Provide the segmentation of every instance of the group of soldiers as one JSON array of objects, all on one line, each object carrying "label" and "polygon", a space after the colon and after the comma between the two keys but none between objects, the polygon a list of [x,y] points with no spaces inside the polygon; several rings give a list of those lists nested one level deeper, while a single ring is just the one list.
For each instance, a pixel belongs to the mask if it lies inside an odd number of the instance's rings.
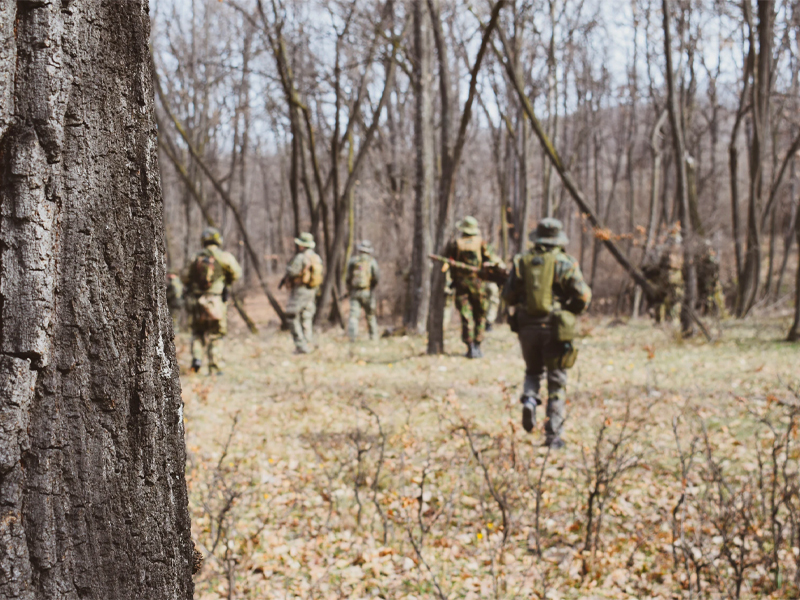
[{"label": "group of soldiers", "polygon": [[[497,316],[501,292],[509,309],[509,323],[518,336],[526,368],[521,404],[523,428],[530,433],[536,425],[536,408],[542,404],[541,382],[547,376],[547,422],[545,426],[545,444],[552,448],[561,448],[565,408],[566,370],[574,364],[577,352],[573,345],[575,316],[586,310],[591,300],[591,290],[585,282],[576,260],[564,251],[567,241],[561,222],[555,219],[543,219],[530,237],[531,245],[526,252],[515,256],[509,272],[483,238],[477,220],[469,215],[458,223],[459,235],[448,244],[443,257],[447,278],[446,292],[453,298],[461,320],[463,341],[470,359],[482,358],[481,346],[487,327]],[[222,364],[219,341],[227,332],[227,304],[229,287],[241,277],[242,269],[233,255],[222,250],[222,236],[217,229],[209,227],[202,232],[203,247],[181,272],[168,274],[168,303],[177,329],[179,310],[186,309],[191,333],[192,372],[199,372],[206,354],[210,374],[221,374]],[[290,295],[286,309],[296,353],[305,354],[312,350],[313,321],[324,275],[323,259],[315,252],[315,242],[311,233],[302,233],[294,240],[296,251],[279,286],[289,285]],[[375,290],[381,276],[372,244],[366,239],[358,244],[346,268],[346,284],[350,305],[347,333],[352,342],[357,338],[361,313],[365,313],[370,339],[378,338]]]},{"label": "group of soldiers", "polygon": [[[209,374],[221,375],[222,361],[219,342],[227,333],[227,303],[231,285],[241,277],[242,269],[235,257],[222,249],[222,236],[216,228],[208,227],[201,234],[203,249],[197,253],[180,274],[171,271],[167,277],[167,299],[175,330],[179,327],[181,310],[186,312],[191,333],[192,372],[199,372],[207,355]],[[286,311],[296,354],[310,353],[313,334],[313,321],[324,275],[322,259],[315,251],[315,243],[312,233],[302,233],[294,240],[296,252],[286,269],[286,273],[279,287],[286,285],[291,289]],[[380,276],[372,245],[367,239],[357,245],[355,254],[348,263],[346,281],[350,303],[348,331],[351,340],[356,340],[361,312],[365,314],[371,340],[378,337],[375,290]]]},{"label": "group of soldiers", "polygon": [[[657,323],[668,321],[678,321],[684,297],[684,249],[680,229],[676,226],[668,234],[666,240],[654,247],[643,263],[642,271],[657,293],[650,301],[650,312]],[[725,299],[720,277],[720,265],[718,256],[709,239],[706,239],[694,257],[697,281],[697,303],[694,308],[704,315],[714,315],[722,317],[726,315]]]}]

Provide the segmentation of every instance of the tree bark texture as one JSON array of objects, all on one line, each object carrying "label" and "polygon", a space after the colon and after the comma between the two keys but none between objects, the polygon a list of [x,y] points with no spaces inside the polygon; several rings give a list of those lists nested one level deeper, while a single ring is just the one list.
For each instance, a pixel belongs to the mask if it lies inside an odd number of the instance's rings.
[{"label": "tree bark texture", "polygon": [[165,293],[165,253],[151,70],[148,50],[149,18],[147,1],[53,0],[23,1],[0,0],[0,597],[23,600],[192,598],[192,547],[184,470],[185,456],[180,384]]},{"label": "tree bark texture", "polygon": [[433,137],[431,132],[432,100],[430,87],[431,59],[429,36],[430,19],[423,4],[424,0],[415,0],[413,6],[414,32],[414,75],[413,79],[415,108],[414,117],[414,126],[416,153],[415,159],[414,220],[412,260],[410,278],[410,302],[406,312],[405,326],[422,334],[427,323],[428,305],[427,300],[430,294],[430,266],[428,257],[431,247],[431,237],[427,222],[427,216],[430,212],[433,183]]}]

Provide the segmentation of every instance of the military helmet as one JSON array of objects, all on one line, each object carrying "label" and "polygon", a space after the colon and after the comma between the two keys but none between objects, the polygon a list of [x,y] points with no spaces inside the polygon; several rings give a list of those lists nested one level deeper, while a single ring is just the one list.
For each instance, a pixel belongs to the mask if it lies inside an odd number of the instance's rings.
[{"label": "military helmet", "polygon": [[530,241],[536,244],[565,247],[568,243],[568,239],[563,231],[563,226],[560,220],[553,218],[544,218],[538,224],[536,230],[532,232],[529,236]]},{"label": "military helmet", "polygon": [[201,236],[202,242],[204,246],[211,244],[222,245],[222,236],[220,232],[217,228],[213,227],[208,227],[203,230]]},{"label": "military helmet", "polygon": [[369,254],[373,254],[374,250],[372,243],[368,240],[362,240],[357,244],[356,249],[357,251]]},{"label": "military helmet", "polygon": [[315,248],[315,243],[314,238],[312,234],[308,232],[302,232],[300,236],[294,239],[295,244],[303,248],[308,248],[312,249]]},{"label": "military helmet", "polygon": [[470,236],[479,235],[480,231],[478,221],[472,216],[466,216],[457,224],[457,228],[465,235]]}]

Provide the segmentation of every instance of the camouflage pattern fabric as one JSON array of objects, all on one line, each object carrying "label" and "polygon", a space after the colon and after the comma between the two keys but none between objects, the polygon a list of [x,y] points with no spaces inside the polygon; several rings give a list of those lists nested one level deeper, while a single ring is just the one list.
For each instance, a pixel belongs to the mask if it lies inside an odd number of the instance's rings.
[{"label": "camouflage pattern fabric", "polygon": [[[185,268],[181,278],[185,288],[186,309],[189,315],[192,335],[192,360],[201,363],[205,349],[209,360],[209,373],[222,369],[222,355],[219,342],[227,333],[227,305],[222,300],[223,290],[241,277],[242,271],[240,265],[233,255],[220,249],[218,245],[212,243],[207,245]],[[214,278],[207,290],[200,290],[197,282],[192,281],[192,266],[198,256],[213,256],[218,266],[214,269]]]},{"label": "camouflage pattern fabric", "polygon": [[[479,343],[483,340],[486,324],[489,297],[485,282],[476,273],[463,269],[453,268],[449,270],[452,278],[455,301],[455,305],[461,317],[462,329],[462,341],[469,346],[474,343]],[[500,262],[486,243],[477,235],[465,235],[459,240],[452,240],[445,249],[444,256],[474,266],[479,266],[486,262]]]},{"label": "camouflage pattern fabric", "polygon": [[351,258],[347,266],[346,281],[350,303],[350,309],[348,321],[348,336],[351,341],[355,341],[358,334],[360,315],[363,310],[367,320],[370,339],[375,340],[379,338],[376,311],[377,301],[374,291],[379,282],[380,272],[378,264],[374,257],[365,252],[361,252]]},{"label": "camouflage pattern fabric", "polygon": [[316,299],[319,287],[310,288],[302,283],[302,279],[312,260],[312,255],[319,256],[310,248],[304,248],[294,256],[288,265],[286,271],[292,291],[285,311],[290,318],[290,328],[297,353],[308,353],[313,339],[313,319],[316,312]]},{"label": "camouflage pattern fabric", "polygon": [[184,303],[184,286],[179,276],[175,273],[169,273],[167,283],[167,302],[171,317],[172,317],[174,333],[178,333],[180,316]]},{"label": "camouflage pattern fabric", "polygon": [[[514,257],[513,267],[503,291],[503,296],[509,306],[514,306],[518,328],[518,336],[526,368],[522,398],[531,398],[538,404],[542,403],[540,389],[542,380],[546,373],[548,392],[547,415],[545,430],[547,442],[561,437],[565,415],[567,373],[565,369],[548,369],[546,365],[548,360],[559,357],[560,348],[555,344],[555,329],[552,316],[534,317],[527,313],[523,276],[520,270],[523,254]],[[585,281],[576,259],[561,250],[556,255],[553,279],[553,294],[556,310],[566,310],[577,315],[585,312],[591,302],[592,291]]]},{"label": "camouflage pattern fabric", "polygon": [[720,263],[716,252],[707,244],[697,260],[698,298],[698,307],[702,314],[713,315],[721,317],[727,316],[724,293],[720,280]]},{"label": "camouflage pattern fabric", "polygon": [[348,323],[348,335],[350,340],[354,342],[357,337],[361,312],[363,311],[366,317],[368,326],[369,336],[371,340],[377,340],[379,336],[377,319],[376,314],[376,298],[374,293],[370,289],[358,290],[350,292],[349,298],[350,302],[350,309]]}]

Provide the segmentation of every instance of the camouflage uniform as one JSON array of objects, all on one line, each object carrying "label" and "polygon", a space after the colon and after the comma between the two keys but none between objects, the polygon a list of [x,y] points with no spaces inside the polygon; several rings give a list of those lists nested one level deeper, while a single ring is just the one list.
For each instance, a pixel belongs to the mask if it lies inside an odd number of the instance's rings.
[{"label": "camouflage uniform", "polygon": [[[286,271],[286,278],[292,288],[286,312],[291,319],[290,327],[297,354],[309,353],[313,335],[313,319],[316,312],[316,300],[322,275],[321,271],[322,265],[321,258],[314,251],[315,243],[313,237],[310,233],[303,233],[294,240],[298,251],[288,265]],[[313,280],[315,276],[313,272],[314,268],[320,268],[317,280]]]},{"label": "camouflage uniform", "polygon": [[[451,269],[455,298],[455,304],[461,316],[462,328],[462,340],[468,347],[467,358],[482,358],[480,346],[484,335],[489,297],[485,282],[476,273],[455,267]],[[459,262],[478,267],[487,262],[497,262],[480,234],[477,222],[473,217],[467,216],[457,225],[463,236],[448,243],[444,255]]]},{"label": "camouflage uniform", "polygon": [[680,233],[674,229],[665,243],[660,244],[649,258],[645,260],[642,266],[642,270],[645,276],[651,284],[656,294],[650,301],[652,309],[652,316],[657,323],[673,320],[678,321],[684,294],[682,241]]},{"label": "camouflage uniform", "polygon": [[[560,358],[564,349],[555,339],[555,328],[553,314],[538,317],[528,314],[523,267],[524,253],[514,257],[514,264],[504,290],[504,298],[509,306],[515,306],[514,318],[526,369],[523,392],[521,399],[523,406],[523,425],[528,432],[535,426],[535,406],[541,404],[540,385],[546,370],[548,388],[547,421],[545,428],[546,437],[545,444],[559,448],[564,445],[560,438],[565,417],[565,391],[567,379],[567,369],[546,367],[549,361]],[[554,313],[560,309],[578,315],[587,309],[592,297],[591,290],[584,280],[577,261],[562,250],[568,241],[562,230],[561,221],[547,218],[542,220],[536,230],[529,237],[535,245],[529,252],[536,253],[556,249],[552,289]]]},{"label": "camouflage uniform", "polygon": [[171,317],[172,317],[174,334],[179,332],[179,325],[180,313],[184,303],[184,287],[179,275],[175,272],[170,271],[167,276],[167,302]]},{"label": "camouflage uniform", "polygon": [[706,241],[702,252],[697,261],[698,297],[698,306],[703,314],[715,314],[721,318],[727,315],[724,294],[720,280],[720,264],[718,256],[710,242]]},{"label": "camouflage uniform", "polygon": [[[499,285],[492,281],[487,281],[486,286],[488,297],[487,320],[486,331],[491,331],[492,328],[497,319],[501,301],[501,293]],[[502,264],[501,268],[505,268]]]},{"label": "camouflage uniform", "polygon": [[350,310],[348,324],[348,335],[351,341],[355,341],[358,334],[359,319],[362,308],[367,319],[370,339],[374,340],[378,339],[378,327],[376,315],[376,297],[374,290],[378,283],[380,275],[378,264],[372,255],[373,251],[372,243],[364,239],[357,247],[357,255],[351,258],[347,266],[346,281],[350,303]]},{"label": "camouflage uniform", "polygon": [[[200,251],[184,270],[182,277],[185,288],[186,307],[190,317],[192,336],[191,350],[192,354],[192,370],[196,372],[201,368],[204,351],[207,351],[209,362],[209,373],[219,372],[222,365],[220,346],[220,340],[227,334],[227,306],[223,296],[225,288],[241,277],[242,271],[240,266],[233,255],[220,249],[222,239],[219,231],[214,228],[207,228],[202,235],[204,249]],[[208,270],[210,280],[205,282],[198,280],[198,263],[205,260],[213,262],[213,269]]]}]

